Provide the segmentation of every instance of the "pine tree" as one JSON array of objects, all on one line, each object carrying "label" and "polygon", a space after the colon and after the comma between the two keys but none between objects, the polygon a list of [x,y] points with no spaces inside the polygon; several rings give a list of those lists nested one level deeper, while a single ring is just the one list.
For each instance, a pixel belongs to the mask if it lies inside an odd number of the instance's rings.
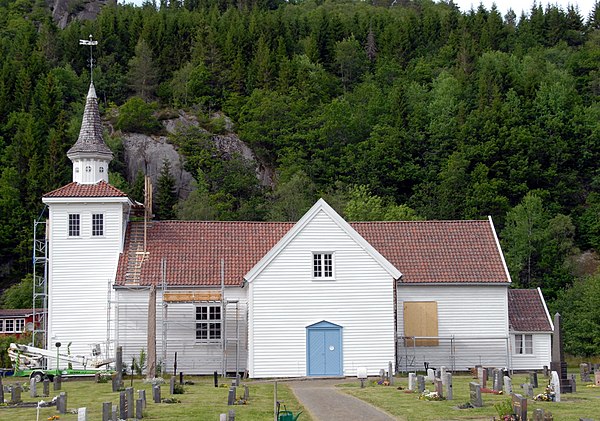
[{"label": "pine tree", "polygon": [[175,210],[174,208],[177,203],[177,195],[175,183],[175,179],[171,173],[171,164],[169,160],[165,159],[157,182],[157,197],[155,209],[156,219],[163,220],[175,219]]},{"label": "pine tree", "polygon": [[135,56],[129,62],[129,66],[128,79],[131,87],[139,97],[145,100],[150,100],[157,86],[158,76],[158,71],[154,63],[152,55],[152,50],[144,39],[140,38],[135,48]]}]

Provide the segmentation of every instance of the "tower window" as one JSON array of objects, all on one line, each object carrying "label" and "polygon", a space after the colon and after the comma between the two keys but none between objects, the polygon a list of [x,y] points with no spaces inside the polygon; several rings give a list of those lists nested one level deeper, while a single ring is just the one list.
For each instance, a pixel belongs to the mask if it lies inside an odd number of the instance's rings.
[{"label": "tower window", "polygon": [[100,173],[104,173],[104,168],[105,167],[101,166],[100,165],[99,170]]},{"label": "tower window", "polygon": [[92,236],[103,236],[104,234],[103,214],[93,214],[92,217]]},{"label": "tower window", "polygon": [[86,172],[91,172],[92,170],[91,166],[86,166],[85,169]]},{"label": "tower window", "polygon": [[80,215],[78,214],[69,214],[68,217],[68,235],[71,237],[76,237],[80,236]]}]

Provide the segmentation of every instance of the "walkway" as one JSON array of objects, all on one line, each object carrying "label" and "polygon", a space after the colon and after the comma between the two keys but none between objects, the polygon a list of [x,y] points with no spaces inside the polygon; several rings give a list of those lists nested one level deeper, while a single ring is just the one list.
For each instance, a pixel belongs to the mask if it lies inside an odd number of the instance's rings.
[{"label": "walkway", "polygon": [[294,381],[287,383],[290,387],[296,396],[315,421],[393,421],[396,419],[373,406],[368,403],[339,391],[334,386],[345,381],[341,379],[334,380],[314,380]]}]

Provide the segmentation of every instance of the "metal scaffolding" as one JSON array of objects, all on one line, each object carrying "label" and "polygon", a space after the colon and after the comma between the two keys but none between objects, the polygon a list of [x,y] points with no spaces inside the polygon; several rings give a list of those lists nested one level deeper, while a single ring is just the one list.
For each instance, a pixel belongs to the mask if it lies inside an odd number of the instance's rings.
[{"label": "metal scaffolding", "polygon": [[48,222],[42,219],[46,209],[45,207],[38,220],[34,221],[33,234],[33,254],[32,258],[33,266],[33,285],[32,308],[33,312],[32,343],[34,347],[47,348],[47,334],[48,322],[47,318],[48,312],[48,286],[47,282],[48,272]]}]

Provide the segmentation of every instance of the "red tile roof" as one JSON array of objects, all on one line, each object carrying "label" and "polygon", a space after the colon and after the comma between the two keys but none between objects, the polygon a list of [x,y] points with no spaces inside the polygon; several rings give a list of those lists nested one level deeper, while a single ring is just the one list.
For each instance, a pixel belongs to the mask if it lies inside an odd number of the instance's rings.
[{"label": "red tile roof", "polygon": [[33,309],[29,308],[31,309],[0,309],[0,318],[21,317],[26,317],[32,315],[33,315]]},{"label": "red tile roof", "polygon": [[543,301],[537,289],[508,289],[508,296],[509,327],[511,331],[522,332],[552,332],[552,327],[549,321]]},{"label": "red tile roof", "polygon": [[115,187],[103,181],[95,184],[81,184],[74,182],[72,182],[64,186],[45,194],[43,197],[48,198],[65,197],[127,197],[127,194],[121,191]]},{"label": "red tile roof", "polygon": [[[294,223],[258,222],[229,222],[155,221],[149,226],[147,244],[148,258],[142,263],[139,285],[161,284],[161,259],[167,258],[166,278],[168,285],[215,286],[220,284],[221,259],[225,260],[225,285],[240,285],[246,273],[293,227]],[[489,221],[427,221],[423,222],[372,222],[350,223],[354,228],[403,274],[402,283],[509,283]],[[121,256],[116,281],[119,286],[128,283],[125,276],[130,254],[135,254],[132,238],[144,235],[142,222],[129,223],[124,252]]]}]

